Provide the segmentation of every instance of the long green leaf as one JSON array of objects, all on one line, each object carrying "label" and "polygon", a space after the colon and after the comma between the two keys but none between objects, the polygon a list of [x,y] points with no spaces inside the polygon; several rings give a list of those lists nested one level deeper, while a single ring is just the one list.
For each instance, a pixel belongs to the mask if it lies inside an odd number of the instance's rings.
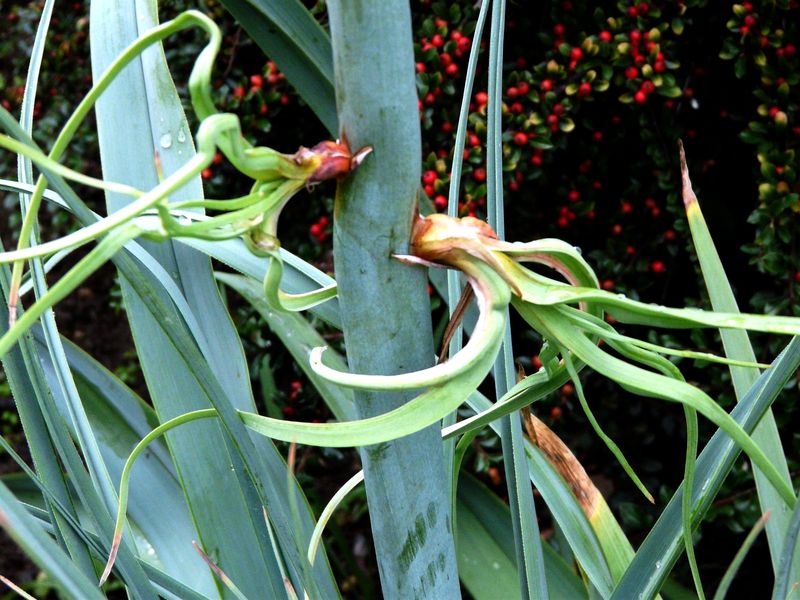
[{"label": "long green leaf", "polygon": [[[613,600],[625,600],[629,598],[650,597],[657,592],[683,550],[681,509],[682,486],[672,498],[643,543],[639,548],[630,566],[614,591]],[[731,416],[747,433],[752,431],[781,391],[786,382],[800,365],[800,340],[794,338],[779,356],[770,369],[761,375],[742,400],[732,411]],[[700,523],[740,452],[739,448],[723,431],[717,431],[697,459],[693,489],[692,507],[695,522]]]},{"label": "long green leaf", "polygon": [[[129,514],[133,523],[142,533],[149,547],[143,555],[144,560],[157,561],[166,574],[170,575],[209,597],[216,595],[216,587],[212,577],[190,544],[196,535],[183,493],[166,447],[152,445],[149,460],[141,461],[132,479],[132,491],[129,503]],[[114,480],[118,481],[123,466],[132,448],[159,422],[151,408],[101,365],[73,344],[65,341],[65,356],[76,378],[90,424],[98,439],[100,450]],[[66,411],[63,398],[56,394],[56,401],[64,415]],[[52,364],[43,361],[44,371],[52,377]],[[36,328],[33,336],[41,343],[41,330]]]},{"label": "long green leaf", "polygon": [[28,514],[19,501],[15,499],[4,483],[0,480],[0,524],[37,564],[52,577],[58,589],[68,598],[79,600],[103,599],[95,582],[86,577],[72,562],[69,558]]},{"label": "long green leaf", "polygon": [[[683,185],[683,197],[693,241],[713,310],[730,313],[738,313],[739,309],[731,287],[691,184],[682,145],[680,151]],[[754,475],[762,512],[769,512],[772,516],[766,524],[766,529],[773,569],[776,573],[786,530],[789,523],[789,515],[780,509],[782,501],[760,471],[755,469]],[[791,482],[788,467],[773,413],[769,410],[751,436],[787,482]],[[733,359],[755,362],[755,354],[745,331],[721,329],[720,332],[726,356]],[[731,366],[730,370],[737,401],[741,400],[758,378],[758,369]],[[800,550],[792,560],[791,571],[795,578],[800,574]]]},{"label": "long green leaf", "polygon": [[[461,580],[476,600],[512,599],[521,597],[516,575],[515,553],[509,507],[472,476],[464,475],[458,491],[458,553]],[[571,566],[564,562],[550,545],[542,543],[543,558],[550,596],[554,599],[575,600],[588,597],[584,585]]]},{"label": "long green leaf", "polygon": [[[527,471],[521,421],[519,414],[515,412],[502,419],[500,432],[517,557],[518,573],[524,598],[535,599],[544,599],[548,597],[548,588],[545,576],[542,550],[535,505]],[[488,221],[500,240],[505,239],[502,138],[503,58],[503,47],[505,20],[505,0],[493,0],[490,31],[487,124],[487,199]],[[507,325],[503,344],[493,371],[497,399],[506,394],[516,384],[516,372],[513,355],[510,325]]]},{"label": "long green leaf", "polygon": [[[248,493],[230,465],[237,462],[227,455],[225,436],[217,422],[197,424],[174,433],[168,439],[202,545],[214,555],[214,559],[249,595],[269,585],[276,595],[283,586],[274,556],[265,541],[263,529],[259,532],[258,507],[248,504]],[[166,177],[194,155],[186,121],[160,46],[149,49],[119,74],[97,103],[96,112],[103,175],[107,180],[135,182],[137,186],[154,187],[158,182],[154,151],[156,148]],[[242,408],[254,407],[240,345],[218,296],[207,258],[168,242],[160,245],[142,244],[175,279],[195,313],[203,315],[202,328],[195,336],[214,341],[207,359],[231,398],[236,398]],[[207,405],[201,404],[202,394],[142,300],[131,288],[131,282],[123,278],[121,285],[126,308],[151,397],[161,420]],[[125,4],[95,0],[91,4],[91,34],[92,66],[96,79],[132,41],[157,22],[155,2],[133,2]],[[175,200],[202,199],[202,188],[198,177],[171,199]],[[111,213],[128,203],[129,198],[108,193],[106,202]],[[171,319],[181,322],[177,310]]]},{"label": "long green leaf", "polygon": [[333,64],[330,40],[328,34],[299,0],[284,0],[280,2],[265,0],[222,0],[225,6],[270,59],[274,61],[332,135],[336,136],[338,131],[333,78]]}]

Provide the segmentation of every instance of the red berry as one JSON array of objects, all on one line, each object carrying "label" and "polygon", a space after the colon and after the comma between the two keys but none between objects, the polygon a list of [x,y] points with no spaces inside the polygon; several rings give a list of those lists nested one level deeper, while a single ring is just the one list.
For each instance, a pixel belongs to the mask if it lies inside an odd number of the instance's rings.
[{"label": "red berry", "polygon": [[526,133],[522,132],[517,132],[513,137],[513,142],[518,146],[522,146],[526,145],[528,141],[528,137]]},{"label": "red berry", "polygon": [[800,282],[800,271],[796,271],[794,275],[794,278],[796,282]]},{"label": "red berry", "polygon": [[554,104],[552,110],[554,115],[560,116],[564,114],[565,110],[562,104],[558,103]]},{"label": "red berry", "polygon": [[746,15],[744,19],[744,23],[748,28],[752,28],[756,23],[756,18],[752,15]]},{"label": "red berry", "polygon": [[578,202],[580,199],[580,192],[574,189],[569,191],[568,196],[568,200],[571,202]]},{"label": "red berry", "polygon": [[552,91],[553,87],[553,81],[549,79],[546,79],[541,82],[541,89],[546,92]]},{"label": "red berry", "polygon": [[417,73],[425,73],[427,69],[425,64],[422,62],[417,62],[415,68]]},{"label": "red berry", "polygon": [[595,141],[600,142],[603,138],[603,132],[601,131],[596,131],[593,133],[593,137]]},{"label": "red berry", "polygon": [[448,204],[448,198],[443,195],[437,195],[434,199],[434,204],[437,209],[442,210],[446,209]]},{"label": "red berry", "polygon": [[422,179],[423,183],[427,185],[431,185],[435,183],[438,178],[436,171],[432,170],[428,170],[423,174]]},{"label": "red berry", "polygon": [[614,224],[611,229],[611,233],[614,235],[620,235],[622,232],[622,226],[619,224]]},{"label": "red berry", "polygon": [[434,104],[436,96],[432,93],[428,93],[424,98],[424,103],[429,106]]},{"label": "red berry", "polygon": [[638,11],[636,7],[632,6],[627,9],[627,13],[629,17],[636,18],[638,15]]},{"label": "red berry", "polygon": [[564,228],[568,227],[569,223],[568,217],[562,216],[558,218],[557,223],[559,227]]},{"label": "red berry", "polygon": [[562,415],[562,409],[558,406],[554,406],[553,408],[552,406],[550,413],[550,417],[554,420],[559,419]]},{"label": "red berry", "polygon": [[452,133],[454,129],[454,127],[452,123],[448,122],[444,122],[441,127],[441,131],[446,134]]},{"label": "red berry", "polygon": [[473,177],[477,182],[481,183],[485,181],[486,179],[486,173],[485,169],[481,168],[478,168],[473,171]]},{"label": "red berry", "polygon": [[558,37],[563,37],[565,33],[565,29],[564,25],[559,23],[554,26],[553,31],[554,35]]},{"label": "red berry", "polygon": [[641,86],[641,91],[642,91],[647,94],[649,94],[655,91],[655,86],[653,82],[648,80],[649,81],[644,81]]},{"label": "red berry", "polygon": [[657,73],[661,73],[665,71],[666,67],[665,62],[661,61],[656,61],[654,64],[654,69]]},{"label": "red berry", "polygon": [[768,113],[771,118],[773,118],[780,110],[777,106],[773,106],[769,109]]},{"label": "red berry", "polygon": [[211,178],[213,174],[211,169],[210,168],[206,168],[201,171],[201,177],[206,180]]},{"label": "red berry", "polygon": [[628,214],[632,212],[634,210],[633,209],[632,205],[628,202],[624,201],[621,205],[621,210],[624,214]]},{"label": "red berry", "polygon": [[263,85],[263,77],[259,74],[255,74],[250,77],[250,84],[253,89],[260,89]]},{"label": "red berry", "polygon": [[656,260],[651,263],[651,270],[655,273],[663,273],[666,271],[666,267],[664,263],[660,260]]},{"label": "red berry", "polygon": [[540,358],[538,355],[534,355],[531,359],[531,363],[534,368],[539,369],[543,366]]},{"label": "red berry", "polygon": [[543,162],[541,155],[533,155],[530,160],[531,164],[537,167],[541,166]]},{"label": "red berry", "polygon": [[591,84],[587,82],[584,82],[580,84],[578,91],[578,96],[584,97],[590,94],[592,90]]},{"label": "red berry", "polygon": [[747,2],[747,1],[742,3],[742,7],[744,8],[746,12],[752,12],[753,8],[753,4],[751,2]]},{"label": "red berry", "polygon": [[318,222],[320,226],[324,228],[328,226],[330,222],[328,215],[324,215],[319,218]]},{"label": "red berry", "polygon": [[425,185],[424,187],[423,185],[423,190],[428,197],[432,197],[435,191],[435,190],[433,185]]},{"label": "red berry", "polygon": [[445,41],[442,35],[439,34],[435,34],[431,39],[431,43],[434,47],[438,48],[443,46],[445,42]]},{"label": "red berry", "polygon": [[629,244],[626,248],[626,252],[628,255],[632,255],[636,252],[634,247],[630,245]]},{"label": "red berry", "polygon": [[638,69],[634,66],[629,66],[625,71],[625,75],[627,79],[635,79],[638,77],[639,73]]},{"label": "red berry", "polygon": [[458,65],[454,64],[451,64],[446,67],[445,71],[448,76],[452,77],[456,77],[459,73],[459,69]]},{"label": "red berry", "polygon": [[233,92],[233,96],[236,98],[240,99],[244,97],[246,93],[245,88],[242,86],[238,86],[234,88]]},{"label": "red berry", "polygon": [[612,35],[609,31],[605,30],[600,32],[598,36],[601,41],[607,43],[611,42],[612,40]]},{"label": "red berry", "polygon": [[558,116],[555,114],[551,114],[546,117],[546,121],[551,127],[553,126],[557,126],[558,124]]},{"label": "red berry", "polygon": [[519,96],[519,92],[518,88],[512,86],[507,89],[506,92],[507,97],[512,98],[510,99],[515,99]]},{"label": "red berry", "polygon": [[451,56],[447,53],[442,53],[439,57],[441,65],[446,67],[450,65],[453,61]]},{"label": "red berry", "polygon": [[786,44],[783,49],[786,57],[791,57],[795,55],[796,53],[796,47],[795,45],[790,43],[791,44]]},{"label": "red berry", "polygon": [[520,95],[526,95],[529,93],[530,87],[528,83],[523,81],[522,81],[517,84],[517,89]]},{"label": "red berry", "polygon": [[647,95],[642,90],[638,91],[634,94],[634,101],[639,104],[644,104],[647,100]]},{"label": "red berry", "polygon": [[488,94],[484,92],[477,92],[474,97],[477,104],[480,107],[485,106],[488,101]]},{"label": "red berry", "polygon": [[749,34],[749,27],[745,25],[742,25],[739,29],[740,34],[744,36],[745,35]]},{"label": "red berry", "polygon": [[460,52],[465,53],[469,51],[471,46],[471,42],[470,38],[466,36],[462,36],[457,42],[457,47]]},{"label": "red berry", "polygon": [[480,146],[480,140],[479,138],[476,134],[472,133],[474,134],[469,134],[468,138],[468,142],[471,147],[476,147]]},{"label": "red berry", "polygon": [[318,224],[320,223],[315,223],[310,226],[309,231],[312,236],[317,237],[322,233],[322,227]]},{"label": "red berry", "polygon": [[517,102],[511,104],[510,109],[513,114],[519,114],[523,112],[523,107],[521,103]]},{"label": "red berry", "polygon": [[583,56],[583,52],[581,48],[577,47],[573,47],[570,51],[570,56],[571,60],[576,61],[580,61]]},{"label": "red berry", "polygon": [[612,279],[607,279],[602,281],[601,287],[605,290],[609,291],[613,289],[615,284],[614,280]]}]

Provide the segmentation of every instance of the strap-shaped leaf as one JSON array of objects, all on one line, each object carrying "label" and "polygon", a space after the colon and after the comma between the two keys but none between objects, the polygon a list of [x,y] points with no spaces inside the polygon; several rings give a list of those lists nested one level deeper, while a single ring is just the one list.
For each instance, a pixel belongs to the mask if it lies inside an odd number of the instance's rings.
[{"label": "strap-shaped leaf", "polygon": [[299,0],[285,0],[278,2],[267,0],[222,0],[225,6],[270,59],[274,61],[332,135],[336,135],[338,131],[333,79],[333,62],[329,35]]}]

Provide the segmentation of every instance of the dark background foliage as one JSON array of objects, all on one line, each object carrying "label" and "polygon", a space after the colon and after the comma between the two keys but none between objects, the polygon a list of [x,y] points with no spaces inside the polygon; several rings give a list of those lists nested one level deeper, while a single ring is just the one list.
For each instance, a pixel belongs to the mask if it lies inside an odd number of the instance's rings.
[{"label": "dark background foliage", "polygon": [[[580,247],[595,268],[603,288],[661,304],[708,306],[692,249],[679,192],[676,141],[684,139],[694,185],[743,310],[800,315],[799,200],[798,166],[800,79],[800,10],[796,1],[721,3],[693,0],[613,3],[566,0],[547,3],[509,3],[507,11],[503,148],[508,239],[559,237]],[[587,396],[604,428],[617,441],[658,501],[652,508],[641,498],[588,426],[569,384],[535,409],[568,443],[601,488],[636,546],[681,478],[685,438],[681,408],[634,397],[587,373]],[[444,210],[467,56],[474,39],[476,8],[474,2],[413,2],[420,115],[424,143],[422,189],[439,210]],[[286,152],[316,143],[325,133],[279,71],[214,0],[200,5],[224,26],[225,40],[213,83],[220,108],[239,114],[247,137]],[[87,4],[59,5],[52,25],[36,106],[36,139],[45,147],[90,85]],[[88,281],[57,309],[61,329],[146,397],[111,270],[107,268]],[[327,419],[326,408],[269,331],[251,310],[230,298],[264,412],[291,419]],[[698,535],[698,558],[708,581],[721,575],[741,537],[757,518],[759,509],[748,464],[740,460]],[[363,498],[355,496],[332,524],[334,566],[342,576],[343,589],[356,597],[373,597],[376,580]],[[41,4],[0,1],[4,34],[0,39],[0,102],[13,113],[19,110],[29,54]],[[331,272],[331,188],[325,186],[290,203],[281,222],[284,246]],[[485,207],[485,73],[479,72],[471,100],[460,213],[483,216]],[[329,450],[300,456],[299,469],[313,503],[324,503],[355,465],[355,453]],[[798,473],[797,380],[774,406],[793,475]],[[488,435],[478,440],[466,465],[501,494],[504,490],[497,441]],[[683,360],[685,374],[728,408],[734,401],[726,369]],[[167,43],[167,56],[181,92],[203,38],[187,31]],[[65,160],[72,168],[97,176],[100,172],[92,123],[86,123]],[[221,160],[203,173],[207,197],[234,197],[247,185]],[[707,332],[694,335],[658,334],[658,342],[720,351],[718,336]],[[514,340],[518,363],[529,372],[538,368],[538,340],[524,335]],[[0,428],[23,447],[7,388],[0,389]],[[15,198],[8,194],[2,202],[2,242],[7,247],[16,242]],[[50,208],[42,215],[47,236],[54,236],[72,226],[66,216]],[[758,358],[768,362],[785,342],[769,335],[754,338]],[[769,569],[765,543],[755,547],[744,569]],[[161,3],[163,19],[191,6],[182,0]],[[0,156],[0,176],[13,176],[14,159]],[[18,568],[5,551],[0,556],[0,573]],[[442,301],[432,297],[441,333],[445,319]],[[325,18],[324,2],[307,4],[322,22]],[[326,331],[335,344],[338,333]]]}]

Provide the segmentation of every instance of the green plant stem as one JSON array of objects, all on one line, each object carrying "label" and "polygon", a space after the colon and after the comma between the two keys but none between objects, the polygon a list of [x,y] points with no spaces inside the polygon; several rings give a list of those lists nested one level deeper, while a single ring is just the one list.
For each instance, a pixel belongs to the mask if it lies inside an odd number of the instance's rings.
[{"label": "green plant stem", "polygon": [[[353,372],[389,374],[415,371],[431,365],[434,354],[425,271],[395,262],[391,254],[406,254],[419,182],[421,148],[409,4],[400,0],[377,2],[335,0],[328,3],[340,128],[352,147],[372,146],[374,150],[356,173],[340,185],[335,206],[334,253],[349,366]],[[439,598],[460,598],[455,553],[450,527],[450,507],[441,436],[437,425],[393,442],[365,448],[361,452],[372,527],[384,598],[434,597]],[[409,393],[355,392],[355,403],[361,416],[377,415],[407,402]]]}]

